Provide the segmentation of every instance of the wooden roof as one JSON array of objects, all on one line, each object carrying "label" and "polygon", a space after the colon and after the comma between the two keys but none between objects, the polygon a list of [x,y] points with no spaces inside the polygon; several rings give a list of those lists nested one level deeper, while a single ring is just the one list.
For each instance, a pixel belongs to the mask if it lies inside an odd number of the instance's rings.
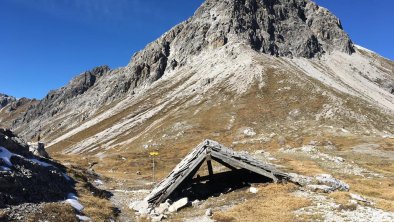
[{"label": "wooden roof", "polygon": [[259,161],[247,154],[236,152],[212,140],[205,140],[190,152],[174,169],[164,180],[159,183],[145,199],[151,206],[153,206],[163,202],[171,195],[182,182],[188,179],[192,179],[193,177],[204,162],[207,162],[209,173],[211,176],[213,173],[211,162],[212,159],[231,169],[239,169],[243,168],[271,179],[275,182],[277,182],[290,179],[288,175],[281,172],[272,166]]}]

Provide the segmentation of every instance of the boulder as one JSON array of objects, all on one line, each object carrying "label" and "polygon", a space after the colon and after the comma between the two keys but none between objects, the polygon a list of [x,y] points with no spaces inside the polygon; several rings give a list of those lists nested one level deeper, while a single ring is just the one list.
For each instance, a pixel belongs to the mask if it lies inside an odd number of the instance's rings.
[{"label": "boulder", "polygon": [[171,213],[175,212],[184,207],[187,206],[188,202],[188,198],[186,197],[184,198],[183,198],[175,202],[169,207],[168,211]]},{"label": "boulder", "polygon": [[165,203],[161,203],[156,209],[155,207],[155,212],[159,214],[162,214],[166,212],[170,206],[170,204],[166,202]]},{"label": "boulder", "polygon": [[29,146],[29,151],[33,153],[34,155],[39,156],[45,158],[49,158],[49,154],[46,152],[45,148],[45,144],[43,143],[37,142],[39,143],[30,143]]},{"label": "boulder", "polygon": [[137,201],[133,202],[129,205],[129,209],[130,208],[134,210],[140,214],[141,215],[145,215],[149,213],[149,205],[147,201],[141,200],[143,201]]}]

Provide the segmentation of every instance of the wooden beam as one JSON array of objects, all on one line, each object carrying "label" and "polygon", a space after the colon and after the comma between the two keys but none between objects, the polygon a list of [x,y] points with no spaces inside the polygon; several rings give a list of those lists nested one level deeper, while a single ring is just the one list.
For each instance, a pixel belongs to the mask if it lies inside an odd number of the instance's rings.
[{"label": "wooden beam", "polygon": [[207,161],[208,170],[210,178],[213,178],[213,171],[212,164],[211,160],[207,160],[206,163]]},{"label": "wooden beam", "polygon": [[211,159],[212,159],[211,154],[211,148],[209,146],[209,141],[207,144],[207,147],[205,151],[206,159],[208,170],[209,175],[212,180],[213,177],[213,169]]},{"label": "wooden beam", "polygon": [[212,159],[226,167],[230,169],[231,170],[237,170],[237,168],[229,164],[228,164],[220,159],[213,157],[212,158]]},{"label": "wooden beam", "polygon": [[237,160],[233,158],[231,158],[221,153],[214,151],[210,154],[214,157],[220,159],[228,164],[234,166],[232,167],[237,167],[244,168],[261,175],[267,177],[271,179],[275,182],[279,181],[278,180],[274,175],[274,174],[265,170],[251,165]]}]

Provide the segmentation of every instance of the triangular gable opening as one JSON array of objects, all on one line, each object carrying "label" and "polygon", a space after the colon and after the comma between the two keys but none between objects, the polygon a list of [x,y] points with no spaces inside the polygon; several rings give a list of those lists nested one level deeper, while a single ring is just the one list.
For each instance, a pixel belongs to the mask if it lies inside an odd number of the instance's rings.
[{"label": "triangular gable opening", "polygon": [[264,176],[258,174],[245,169],[237,169],[221,172],[216,172],[212,175],[202,176],[201,177],[197,176],[190,180],[186,180],[177,188],[174,191],[168,198],[172,201],[175,201],[182,198],[187,197],[189,201],[200,200],[200,201],[205,200],[211,197],[217,197],[223,194],[236,191],[245,188],[249,187],[253,184],[260,183],[272,183],[273,180]]}]

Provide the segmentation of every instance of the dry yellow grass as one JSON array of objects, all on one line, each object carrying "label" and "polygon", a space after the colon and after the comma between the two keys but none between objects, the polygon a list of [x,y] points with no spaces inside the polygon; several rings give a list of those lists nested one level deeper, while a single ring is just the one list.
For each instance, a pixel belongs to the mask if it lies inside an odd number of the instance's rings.
[{"label": "dry yellow grass", "polygon": [[307,176],[314,176],[318,174],[323,174],[327,172],[319,166],[315,161],[304,159],[294,159],[287,156],[287,158],[285,158],[281,161],[287,165],[287,169],[300,174]]},{"label": "dry yellow grass", "polygon": [[[59,151],[63,150],[74,143],[63,141],[52,147],[52,155],[63,162],[68,162],[88,168],[89,163],[99,162],[92,168],[98,173],[111,179],[107,184],[111,187],[111,181],[126,180],[128,188],[135,188],[138,181],[151,181],[151,160],[146,149],[142,146],[151,140],[159,144],[152,149],[159,150],[160,155],[156,162],[158,171],[156,175],[158,179],[165,177],[180,160],[196,145],[206,138],[217,140],[223,144],[232,147],[236,150],[254,151],[260,149],[274,153],[280,148],[276,137],[267,143],[233,144],[233,141],[248,139],[237,131],[243,127],[253,127],[258,134],[269,135],[273,132],[284,135],[286,139],[286,144],[292,147],[298,147],[306,144],[312,140],[325,141],[329,140],[335,143],[340,151],[345,151],[357,144],[364,142],[364,137],[339,137],[322,134],[319,139],[313,132],[309,135],[303,132],[304,129],[315,129],[318,124],[338,126],[342,124],[354,124],[353,120],[344,120],[344,122],[306,121],[316,119],[314,115],[322,109],[323,105],[330,102],[328,98],[319,94],[311,96],[310,92],[314,90],[316,85],[326,90],[326,87],[313,80],[302,85],[292,84],[290,80],[295,77],[288,73],[283,73],[267,70],[266,86],[261,89],[257,86],[252,87],[249,92],[241,97],[237,97],[223,90],[219,92],[212,92],[209,99],[203,100],[199,103],[189,107],[183,106],[187,100],[179,101],[164,108],[159,114],[119,136],[116,140],[120,143],[137,136],[132,143],[116,147],[106,152],[107,156],[100,159],[94,156],[96,151],[87,155],[78,155],[74,156],[60,155]],[[225,213],[217,213],[216,217],[221,217],[222,221],[230,221],[249,217],[240,213],[242,209],[251,214],[256,213],[260,218],[276,219],[272,212],[281,216],[280,221],[285,220],[290,221],[294,219],[292,213],[293,209],[306,204],[298,198],[293,197],[285,186],[283,193],[276,191],[278,195],[273,195],[275,188],[269,186],[272,191],[266,190],[258,194],[259,199],[254,198]],[[118,123],[128,116],[140,113],[157,103],[164,93],[159,93],[148,95],[146,100],[149,104],[140,101],[116,115],[71,137],[70,141],[78,142]],[[280,164],[286,166],[287,170],[310,176],[323,173],[336,174],[326,169],[318,161],[291,156],[279,156]],[[86,210],[87,214],[93,214],[101,209],[97,202],[106,207],[101,218],[105,218],[109,213],[110,207],[106,201],[82,194],[81,199],[87,206]],[[294,120],[288,118],[291,111],[299,108],[302,116],[297,118],[306,120],[290,135],[286,126],[293,126]],[[192,127],[184,130],[182,136],[176,137],[171,134],[174,123],[185,122]],[[389,210],[391,200],[374,194],[382,191],[387,192],[384,186],[382,190],[376,189],[366,193],[379,198],[381,205]],[[345,104],[349,107],[354,107],[362,113],[371,113],[370,109],[359,101]],[[355,191],[361,190],[364,186],[369,187],[368,181],[352,181],[356,183],[367,183],[353,187],[353,183],[349,182]],[[256,203],[268,210],[260,210],[254,213],[252,206]],[[289,91],[277,91],[286,86],[291,87]],[[235,116],[232,127],[228,128],[229,121]],[[387,173],[392,169],[393,164],[384,168]],[[349,100],[343,95],[333,92],[342,99]],[[281,204],[290,206],[283,210]],[[391,149],[390,143],[384,149]],[[136,175],[137,170],[142,175]],[[169,137],[162,137],[165,133]],[[338,202],[341,197],[337,196]]]},{"label": "dry yellow grass", "polygon": [[260,186],[259,191],[254,198],[252,198],[224,212],[219,212],[214,214],[213,218],[219,222],[236,221],[254,222],[261,221],[296,221],[297,219],[295,216],[294,211],[303,207],[310,205],[310,201],[306,199],[293,196],[291,193],[296,189],[296,186],[291,184],[284,185],[276,184],[272,184],[267,186]]},{"label": "dry yellow grass", "polygon": [[96,197],[87,194],[83,194],[81,195],[80,196],[80,200],[81,204],[86,208],[83,209],[83,213],[90,217],[93,221],[107,221],[111,218],[114,218],[114,213],[112,203],[107,200]]},{"label": "dry yellow grass", "polygon": [[336,203],[344,205],[348,204],[350,200],[350,194],[348,192],[344,192],[338,191],[336,192],[332,192],[334,193],[329,194],[329,197],[333,198]]},{"label": "dry yellow grass", "polygon": [[394,182],[389,179],[372,179],[355,178],[345,180],[351,187],[351,191],[358,193],[368,198],[370,198],[377,203],[377,207],[378,207],[384,210],[390,211],[394,211]]},{"label": "dry yellow grass", "polygon": [[26,222],[46,221],[51,222],[61,221],[68,222],[77,222],[79,221],[77,217],[76,216],[74,209],[68,204],[62,203],[48,203],[50,204],[45,204],[42,209],[42,213],[38,213],[30,215],[26,218]]}]

